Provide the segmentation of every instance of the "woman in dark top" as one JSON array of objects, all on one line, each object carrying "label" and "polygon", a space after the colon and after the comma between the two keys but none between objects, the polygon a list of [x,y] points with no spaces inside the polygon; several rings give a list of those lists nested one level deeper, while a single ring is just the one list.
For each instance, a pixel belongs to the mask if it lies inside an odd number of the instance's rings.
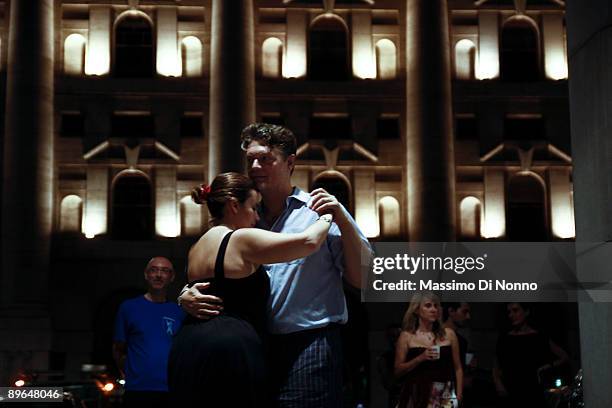
[{"label": "woman in dark top", "polygon": [[510,406],[519,406],[529,408],[541,407],[545,406],[544,395],[544,388],[541,383],[541,377],[549,369],[560,366],[568,360],[566,352],[554,343],[546,336],[532,328],[528,323],[530,311],[527,305],[519,303],[509,303],[507,307],[508,317],[513,328],[499,337],[497,345],[497,359],[496,366],[493,372],[495,385],[499,396]]},{"label": "woman in dark top", "polygon": [[191,285],[200,282],[212,282],[208,293],[224,298],[224,313],[211,320],[201,320],[188,317],[173,343],[169,358],[169,388],[174,406],[236,407],[265,407],[269,405],[263,338],[266,331],[266,306],[270,290],[268,277],[260,264],[284,262],[307,256],[316,250],[324,240],[332,220],[329,214],[323,215],[302,233],[281,234],[253,228],[258,219],[257,206],[260,199],[251,180],[239,173],[223,173],[216,177],[210,187],[201,185],[192,195],[196,203],[207,203],[213,225],[190,250],[188,262],[188,277]]},{"label": "woman in dark top", "polygon": [[395,361],[395,374],[402,383],[398,408],[424,408],[432,406],[448,408],[456,407],[462,399],[463,383],[463,373],[459,355],[459,347],[456,335],[452,329],[443,327],[441,320],[441,307],[438,297],[432,293],[415,294],[404,317],[402,325],[402,331],[397,342]]}]

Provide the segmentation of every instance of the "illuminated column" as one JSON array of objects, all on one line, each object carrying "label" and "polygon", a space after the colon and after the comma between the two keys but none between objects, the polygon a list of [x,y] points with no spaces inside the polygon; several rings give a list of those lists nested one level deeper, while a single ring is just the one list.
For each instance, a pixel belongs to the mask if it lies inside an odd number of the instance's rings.
[{"label": "illuminated column", "polygon": [[478,19],[479,25],[479,42],[477,72],[478,79],[491,79],[498,78],[500,73],[499,50],[499,30],[498,15],[497,11],[480,10]]},{"label": "illuminated column", "polygon": [[53,100],[54,96],[53,79],[54,42],[53,31],[53,0],[43,0],[35,2],[25,1],[11,2],[10,13],[6,95],[3,198],[2,205],[2,229],[3,257],[1,302],[5,304],[26,303],[45,303],[47,298],[47,276],[49,263],[50,237],[52,229],[54,194]]},{"label": "illuminated column", "polygon": [[288,78],[301,78],[306,76],[307,70],[307,36],[308,14],[303,10],[287,9],[287,18],[286,29],[287,33],[286,42],[286,53],[283,65],[283,77]]},{"label": "illuminated column", "polygon": [[212,5],[210,98],[209,117],[209,179],[224,171],[244,171],[244,155],[240,148],[239,135],[244,126],[255,120],[255,75],[254,52],[254,13],[252,0],[213,0]]},{"label": "illuminated column", "polygon": [[448,20],[447,0],[407,0],[406,9],[407,42],[406,59],[407,66],[406,83],[407,98],[406,105],[406,158],[409,238],[414,241],[451,241],[455,239],[455,166],[453,141]]},{"label": "illuminated column", "polygon": [[380,234],[379,223],[376,211],[377,204],[376,201],[375,175],[373,170],[354,170],[354,177],[355,217],[357,223],[366,236],[370,238],[376,237]]},{"label": "illuminated column", "polygon": [[84,205],[83,232],[87,238],[92,238],[98,235],[107,233],[108,219],[108,210],[109,204],[108,200],[109,180],[108,169],[104,166],[87,165],[87,174],[86,197]]},{"label": "illuminated column", "polygon": [[545,73],[547,78],[555,80],[563,79],[567,79],[567,62],[565,48],[565,40],[563,24],[563,14],[544,14],[542,17],[543,32],[544,48],[544,59]]},{"label": "illuminated column", "polygon": [[180,232],[179,223],[176,182],[177,174],[176,166],[158,166],[155,170],[155,189],[156,205],[155,218],[156,234],[165,237],[174,237],[178,236]]},{"label": "illuminated column", "polygon": [[[609,121],[612,116],[612,106],[609,102],[612,84],[612,71],[608,68],[612,53],[612,28],[610,24],[610,5],[608,0],[593,0],[588,2],[570,1],[566,3],[569,67],[569,85],[574,192],[574,203],[576,224],[576,241],[588,243],[608,242],[612,241],[612,212],[610,208],[612,201],[612,141]],[[612,303],[596,302],[579,302],[579,308],[581,363],[584,371],[584,403],[589,408],[612,407],[612,352]],[[579,259],[577,264],[580,280],[584,282],[610,281],[609,267],[595,268],[585,268]],[[607,254],[602,254],[600,265],[608,265]],[[600,291],[592,291],[593,297]]]},{"label": "illuminated column", "polygon": [[503,170],[489,169],[485,168],[484,175],[484,224],[481,228],[483,238],[500,238],[504,236],[506,232],[505,218],[505,182]]},{"label": "illuminated column", "polygon": [[157,46],[156,67],[158,74],[165,76],[180,76],[182,68],[180,63],[178,45],[177,12],[177,7],[166,7],[160,6],[157,10],[157,23],[156,28]]},{"label": "illuminated column", "polygon": [[367,10],[353,10],[351,14],[352,50],[352,63],[353,75],[358,78],[365,79],[370,78],[376,78],[376,72],[375,55],[372,42],[372,20],[371,11]]},{"label": "illuminated column", "polygon": [[36,1],[11,1],[8,21],[8,59],[7,64],[2,197],[1,219],[2,247],[0,274],[0,383],[8,384],[9,377],[20,371],[25,372],[48,369],[48,358],[51,345],[51,324],[47,310],[49,290],[48,281],[51,237],[54,214],[55,186],[53,115],[54,85],[54,0],[40,0]]},{"label": "illuminated column", "polygon": [[85,73],[88,75],[104,75],[109,73],[110,69],[111,39],[111,9],[107,6],[95,6],[91,5],[89,13],[89,36],[86,57]]},{"label": "illuminated column", "polygon": [[549,183],[548,189],[550,193],[550,202],[552,226],[553,235],[557,238],[567,239],[575,237],[574,216],[571,194],[572,195],[570,179],[570,168],[551,168],[549,171],[548,183]]}]

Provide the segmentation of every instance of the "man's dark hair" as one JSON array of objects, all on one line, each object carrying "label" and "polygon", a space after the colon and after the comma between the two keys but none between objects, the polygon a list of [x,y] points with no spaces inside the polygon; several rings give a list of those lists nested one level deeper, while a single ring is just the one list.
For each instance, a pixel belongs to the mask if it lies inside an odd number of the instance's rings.
[{"label": "man's dark hair", "polygon": [[279,125],[264,123],[254,123],[245,127],[241,133],[241,148],[246,151],[251,142],[256,141],[271,148],[278,148],[285,158],[296,153],[297,149],[297,142],[293,133],[288,129]]},{"label": "man's dark hair", "polygon": [[444,321],[448,320],[449,316],[449,309],[455,310],[455,311],[461,307],[461,303],[459,302],[444,302],[443,304],[442,302],[443,315],[443,319]]}]

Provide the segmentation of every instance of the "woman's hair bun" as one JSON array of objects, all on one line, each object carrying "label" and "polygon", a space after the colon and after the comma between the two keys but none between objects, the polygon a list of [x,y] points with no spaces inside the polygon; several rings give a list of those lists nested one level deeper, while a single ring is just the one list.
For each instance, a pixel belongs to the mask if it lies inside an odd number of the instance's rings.
[{"label": "woman's hair bun", "polygon": [[193,189],[192,192],[192,199],[195,203],[199,204],[203,204],[206,203],[207,199],[210,194],[211,190],[210,186],[205,184],[201,184]]}]

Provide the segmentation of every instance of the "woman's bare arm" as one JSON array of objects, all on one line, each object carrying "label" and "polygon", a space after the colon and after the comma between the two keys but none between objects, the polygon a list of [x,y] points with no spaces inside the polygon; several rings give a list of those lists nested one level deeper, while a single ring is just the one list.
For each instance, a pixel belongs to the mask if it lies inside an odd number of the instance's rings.
[{"label": "woman's bare arm", "polygon": [[569,361],[569,356],[561,347],[556,344],[551,340],[549,340],[549,346],[551,353],[557,358],[551,362],[544,365],[538,368],[537,373],[541,381],[542,372],[552,368],[561,366]]},{"label": "woman's bare arm", "polygon": [[419,365],[419,364],[427,359],[427,351],[423,353],[411,360],[406,362],[406,357],[410,348],[409,344],[411,336],[411,334],[402,330],[396,344],[396,348],[394,366],[394,374],[397,378],[402,376],[409,372]]},{"label": "woman's bare arm", "polygon": [[502,396],[505,396],[507,393],[503,382],[503,378],[501,370],[499,366],[497,362],[493,368],[492,375],[493,373],[493,379],[497,393]]},{"label": "woman's bare arm", "polygon": [[244,259],[254,264],[269,264],[289,261],[307,256],[317,251],[324,241],[331,224],[331,215],[327,214],[321,216],[318,220],[303,231],[299,233],[278,233],[256,228],[245,228],[237,230],[232,237],[234,246],[239,252]]}]

